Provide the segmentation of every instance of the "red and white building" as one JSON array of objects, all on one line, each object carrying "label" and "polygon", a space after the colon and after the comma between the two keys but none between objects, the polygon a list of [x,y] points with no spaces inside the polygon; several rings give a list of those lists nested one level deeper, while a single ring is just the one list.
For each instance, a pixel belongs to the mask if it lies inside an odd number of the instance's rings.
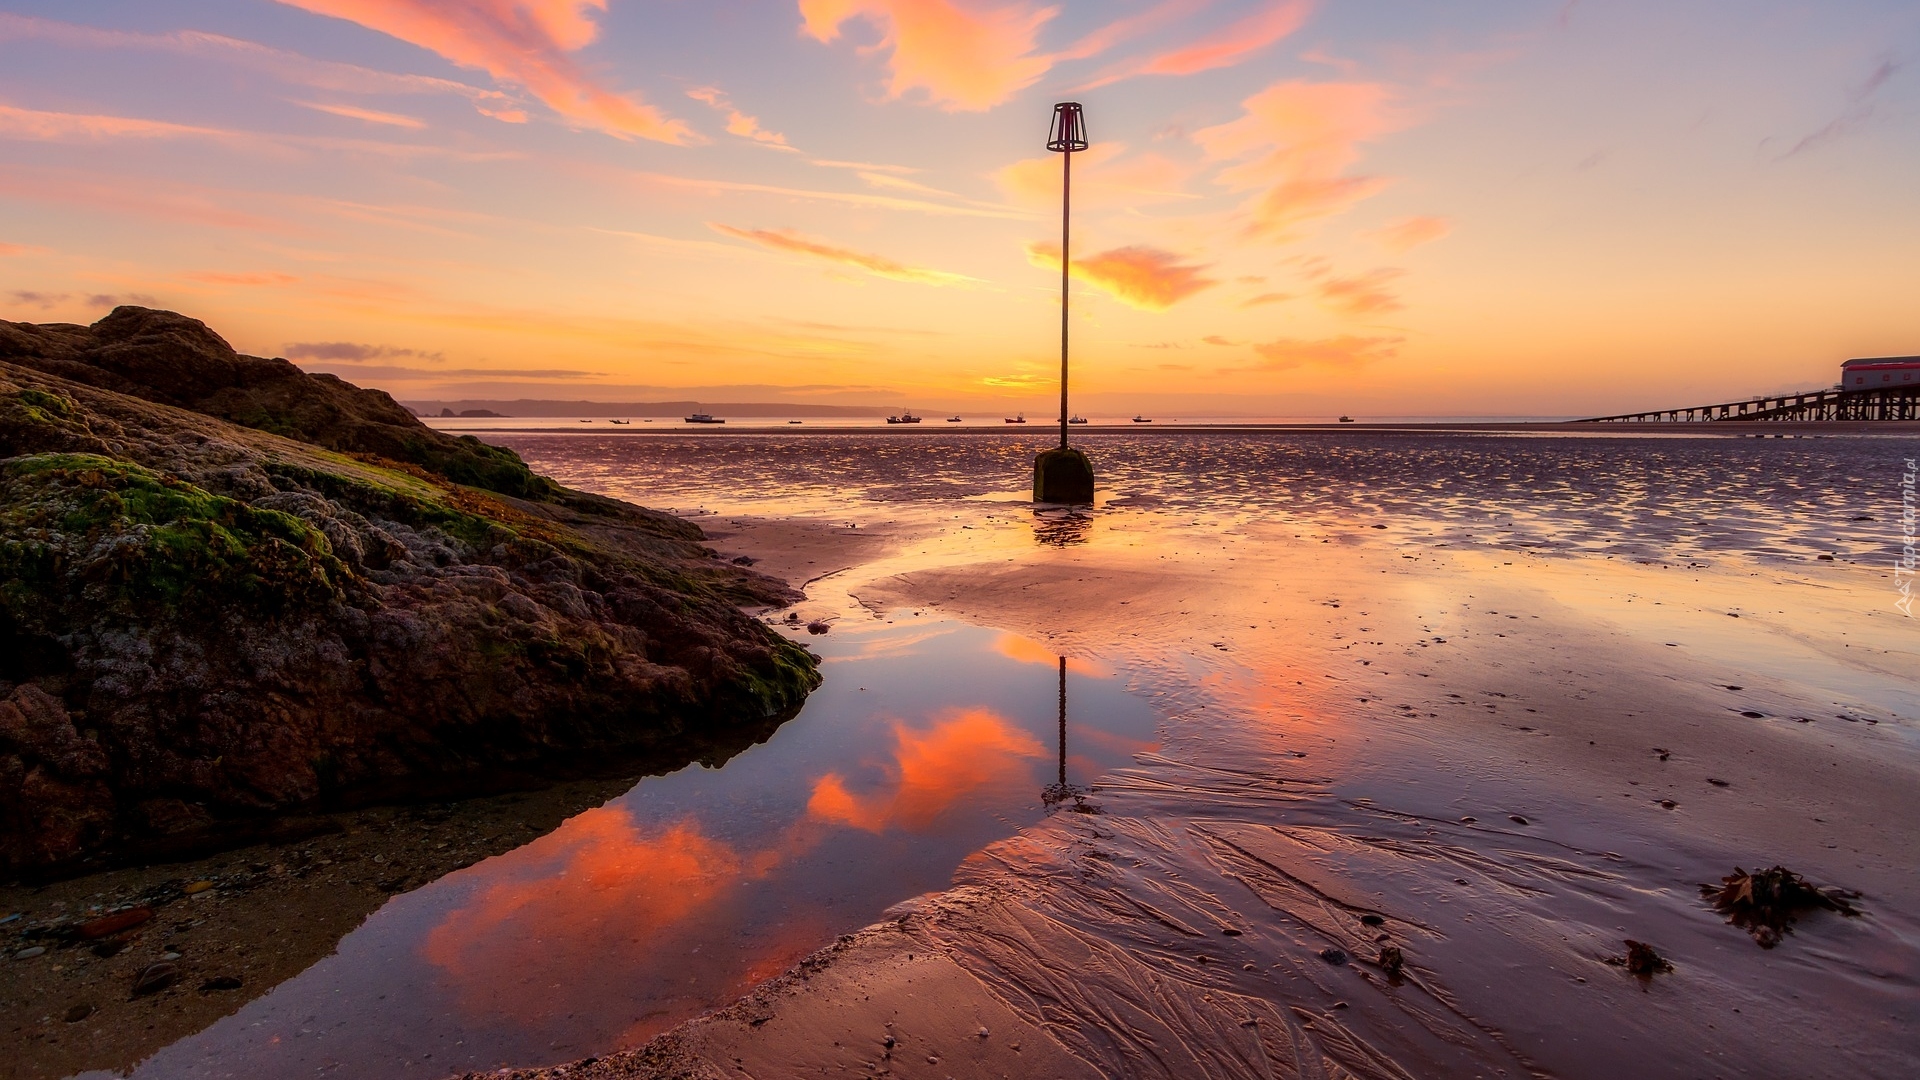
[{"label": "red and white building", "polygon": [[1848,391],[1884,388],[1920,386],[1920,356],[1851,359],[1843,362],[1841,389]]}]

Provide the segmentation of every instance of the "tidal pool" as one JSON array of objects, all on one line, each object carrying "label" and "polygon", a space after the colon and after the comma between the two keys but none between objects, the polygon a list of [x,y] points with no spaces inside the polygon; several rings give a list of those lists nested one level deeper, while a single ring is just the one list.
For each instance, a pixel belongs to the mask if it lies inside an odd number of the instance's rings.
[{"label": "tidal pool", "polygon": [[716,770],[697,765],[639,782],[630,792],[532,842],[391,900],[319,964],[201,1032],[162,1051],[133,1072],[137,1078],[332,1075],[439,1078],[457,1071],[569,1059],[633,1044],[735,997],[905,898],[946,887],[966,856],[1055,810],[1098,812],[1097,776],[1156,745],[1156,716],[1114,676],[1024,638],[943,620],[908,618],[896,622],[840,623],[825,637],[795,631],[823,656],[825,681],[795,720]]}]

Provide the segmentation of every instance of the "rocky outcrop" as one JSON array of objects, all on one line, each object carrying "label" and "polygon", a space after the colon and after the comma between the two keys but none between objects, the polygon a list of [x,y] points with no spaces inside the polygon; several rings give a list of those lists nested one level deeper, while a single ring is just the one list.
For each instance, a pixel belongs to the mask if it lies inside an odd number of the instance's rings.
[{"label": "rocky outcrop", "polygon": [[791,599],[784,584],[714,559],[691,523],[559,486],[534,475],[510,452],[431,432],[385,396],[278,362],[237,355],[201,324],[170,313],[121,308],[91,328],[0,323],[0,872],[77,868],[131,852],[155,855],[244,833],[284,812],[406,796],[490,790],[572,771],[718,761],[766,736],[819,681],[812,657],[739,610]]}]

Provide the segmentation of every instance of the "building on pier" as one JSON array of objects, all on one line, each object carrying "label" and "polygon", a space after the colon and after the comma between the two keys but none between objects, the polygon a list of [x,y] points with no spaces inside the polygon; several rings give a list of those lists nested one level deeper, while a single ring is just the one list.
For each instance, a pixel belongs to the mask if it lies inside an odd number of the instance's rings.
[{"label": "building on pier", "polygon": [[1849,359],[1843,363],[1840,388],[1847,391],[1888,388],[1896,386],[1920,384],[1920,356]]}]

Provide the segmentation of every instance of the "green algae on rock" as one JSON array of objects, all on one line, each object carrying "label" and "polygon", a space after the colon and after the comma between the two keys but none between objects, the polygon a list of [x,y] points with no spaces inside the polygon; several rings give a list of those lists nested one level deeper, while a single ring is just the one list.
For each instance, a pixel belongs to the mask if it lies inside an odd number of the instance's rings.
[{"label": "green algae on rock", "polygon": [[431,431],[382,394],[236,353],[202,324],[171,313],[121,308],[91,328],[0,323],[0,870],[9,874],[69,872],[127,858],[158,858],[255,834],[282,813],[425,795],[448,797],[610,769],[639,771],[722,760],[770,734],[819,681],[815,659],[740,610],[792,600],[785,584],[712,558],[697,526],[665,514],[561,487],[531,473],[511,452]]}]

